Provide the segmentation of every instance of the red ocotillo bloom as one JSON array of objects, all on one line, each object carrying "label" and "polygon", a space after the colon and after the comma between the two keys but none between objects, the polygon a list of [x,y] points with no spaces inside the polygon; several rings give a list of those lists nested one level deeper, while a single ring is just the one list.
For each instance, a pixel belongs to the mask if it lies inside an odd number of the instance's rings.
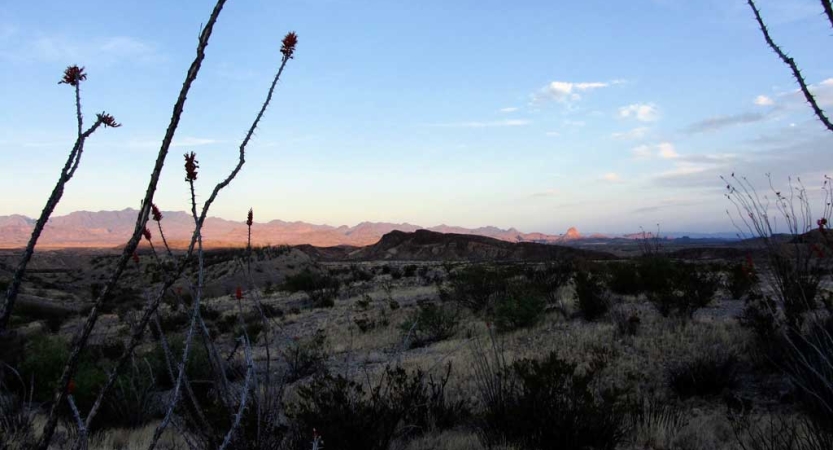
[{"label": "red ocotillo bloom", "polygon": [[75,379],[70,379],[70,380],[67,386],[67,393],[70,395],[74,394],[74,393],[76,390],[76,384],[74,380]]},{"label": "red ocotillo bloom", "polygon": [[185,181],[188,182],[195,181],[197,178],[197,170],[199,167],[199,162],[195,159],[196,155],[194,152],[190,152],[190,154],[184,154],[185,161],[185,165],[186,175]]},{"label": "red ocotillo bloom", "polygon": [[253,211],[250,207],[250,209],[247,215],[247,219],[246,222],[247,226],[251,227],[253,223]]},{"label": "red ocotillo bloom", "polygon": [[62,80],[57,84],[68,84],[72,86],[77,86],[80,81],[85,81],[87,76],[84,72],[84,67],[78,67],[77,65],[73,65],[66,68]]},{"label": "red ocotillo bloom", "polygon": [[146,226],[143,231],[143,235],[146,240],[151,241],[151,233],[150,231]]},{"label": "red ocotillo bloom", "polygon": [[98,119],[104,126],[109,127],[119,127],[122,125],[119,123],[117,123],[112,115],[105,113],[96,114]]},{"label": "red ocotillo bloom", "polygon": [[239,286],[236,288],[235,297],[237,300],[241,300],[243,296],[243,292],[241,287]]},{"label": "red ocotillo bloom", "polygon": [[136,251],[134,251],[132,255],[132,260],[133,258],[134,263],[139,264],[140,260],[138,255]]},{"label": "red ocotillo bloom", "polygon": [[153,220],[159,222],[163,217],[162,213],[161,212],[158,207],[154,204],[152,204],[151,211]]},{"label": "red ocotillo bloom", "polygon": [[298,41],[297,36],[295,32],[290,32],[283,38],[282,43],[281,52],[285,58],[289,59],[293,58],[294,51]]}]

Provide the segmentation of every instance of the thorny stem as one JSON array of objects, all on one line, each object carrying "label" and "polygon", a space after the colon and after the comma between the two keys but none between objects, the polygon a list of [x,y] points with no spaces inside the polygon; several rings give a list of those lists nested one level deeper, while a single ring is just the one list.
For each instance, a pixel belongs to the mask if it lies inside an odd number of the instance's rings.
[{"label": "thorny stem", "polygon": [[[793,58],[787,56],[777,44],[772,39],[756,5],[753,0],[746,0],[753,12],[763,35],[768,45],[791,70],[794,77],[799,84],[802,92],[806,100],[810,105],[818,119],[826,126],[829,131],[833,132],[833,125],[818,104],[812,93],[810,92],[805,80]],[[830,0],[822,0],[825,10],[833,26],[833,10],[831,7]]]},{"label": "thorny stem", "polygon": [[[27,266],[33,255],[36,244],[49,218],[62,197],[66,183],[72,178],[81,158],[86,139],[94,133],[102,123],[98,118],[95,123],[87,130],[82,133],[79,122],[79,132],[75,143],[65,163],[58,181],[38,219],[10,284],[5,294],[5,301],[0,312],[0,334],[4,332],[7,328]],[[77,110],[80,111],[80,100],[78,96],[78,88],[76,85],[76,100]],[[79,121],[81,116],[79,112]]]},{"label": "thorny stem", "polygon": [[160,149],[136,223],[132,237],[128,242],[113,273],[92,307],[84,326],[74,340],[73,348],[60,380],[57,385],[53,403],[40,440],[37,446],[38,450],[47,450],[54,434],[58,419],[58,408],[66,396],[66,388],[72,375],[76,370],[81,351],[85,347],[100,312],[101,306],[113,290],[138,244],[147,221],[152,201],[165,160],[183,111],[188,92],[199,71],[205,55],[205,50],[217,19],[226,1],[218,0],[207,23],[200,36],[196,56],[189,69],[173,110],[171,119]]},{"label": "thorny stem", "polygon": [[831,0],[821,0],[825,13],[827,16],[831,24],[831,27],[833,27],[833,4],[831,4]]}]

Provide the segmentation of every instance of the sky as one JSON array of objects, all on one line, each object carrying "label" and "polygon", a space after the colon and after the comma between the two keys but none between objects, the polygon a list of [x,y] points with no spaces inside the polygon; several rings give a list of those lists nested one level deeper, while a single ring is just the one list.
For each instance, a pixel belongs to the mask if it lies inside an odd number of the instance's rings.
[{"label": "sky", "polygon": [[[212,207],[210,215],[242,221],[252,206],[257,221],[280,220],[353,225],[363,221],[405,222],[421,225],[495,226],[556,234],[574,226],[583,232],[628,233],[646,229],[707,232],[733,231],[720,175],[743,174],[764,191],[769,173],[778,190],[790,176],[802,178],[820,212],[817,193],[826,174],[833,175],[833,135],[811,114],[788,70],[767,47],[744,0],[519,1],[473,0],[255,0],[228,2],[216,26],[199,76],[192,89],[154,201],[165,211],[190,208],[181,155],[194,150],[200,163],[197,200],[203,200],[236,163],[237,147],[253,119],[280,62],[280,40],[289,30],[298,33],[299,43],[247,153],[245,169]],[[70,2],[46,0],[35,2],[0,1],[0,215],[38,216],[76,137],[73,88],[57,83],[67,65],[85,66],[88,78],[82,85],[82,104],[87,125],[102,111],[112,114],[123,127],[98,130],[87,142],[81,165],[54,214],[139,207],[175,100],[193,57],[198,34],[214,4],[207,0],[169,1]],[[759,6],[775,40],[795,58],[823,107],[833,114],[832,32],[817,0],[759,0]]]}]

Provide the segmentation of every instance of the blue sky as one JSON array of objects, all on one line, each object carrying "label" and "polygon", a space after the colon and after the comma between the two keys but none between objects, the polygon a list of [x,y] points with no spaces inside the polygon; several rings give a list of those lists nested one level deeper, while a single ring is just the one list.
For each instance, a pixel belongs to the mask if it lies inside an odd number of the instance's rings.
[{"label": "blue sky", "polygon": [[[299,0],[229,2],[218,22],[200,75],[192,90],[155,202],[165,210],[185,210],[188,206],[180,154],[195,150],[201,163],[198,189],[204,196],[235,162],[238,144],[257,110],[279,61],[280,38],[289,30],[298,32],[299,45],[249,151],[244,171],[213,207],[213,215],[242,220],[251,205],[258,221],[276,219],[352,225],[364,220],[471,226],[493,225],[559,234],[574,225],[582,231],[633,232],[660,224],[665,231],[731,231],[719,174],[744,173],[762,187],[769,171],[777,182],[799,175],[812,191],[833,171],[832,138],[802,102],[788,71],[765,45],[744,0],[531,1],[451,0],[398,1]],[[172,3],[160,1],[90,2],[0,2],[0,193],[0,214],[38,215],[75,136],[72,88],[56,84],[67,64],[85,65],[89,77],[82,87],[82,101],[88,121],[104,109],[125,126],[98,131],[88,142],[82,164],[56,212],[137,208],[199,32],[213,5],[203,0]],[[759,5],[776,40],[797,60],[823,105],[833,113],[833,61],[830,57],[831,31],[817,0],[761,0]]]}]

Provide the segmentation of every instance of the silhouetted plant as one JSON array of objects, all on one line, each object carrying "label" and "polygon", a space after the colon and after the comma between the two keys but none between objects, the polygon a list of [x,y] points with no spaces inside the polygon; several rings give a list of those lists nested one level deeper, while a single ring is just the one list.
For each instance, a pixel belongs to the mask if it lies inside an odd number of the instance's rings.
[{"label": "silhouetted plant", "polygon": [[575,287],[578,307],[584,318],[589,321],[593,321],[604,315],[610,309],[610,298],[600,275],[591,273],[586,271],[578,271],[574,277]]},{"label": "silhouetted plant", "polygon": [[324,330],[319,329],[313,336],[299,339],[295,339],[284,348],[280,350],[284,357],[288,366],[286,377],[287,381],[291,382],[317,373],[324,369],[325,362],[328,357],[326,346],[326,334]]},{"label": "silhouetted plant", "polygon": [[445,389],[450,369],[438,382],[421,371],[409,373],[400,367],[388,366],[377,381],[371,382],[366,386],[337,375],[326,374],[318,377],[310,384],[302,387],[298,390],[299,401],[290,407],[289,412],[298,436],[294,448],[309,448],[309,436],[313,436],[313,429],[323,438],[324,442],[345,450],[386,450],[395,438],[415,435],[433,429],[453,426],[467,411],[464,402],[449,402]]},{"label": "silhouetted plant", "polygon": [[639,269],[636,263],[630,262],[610,263],[606,268],[608,274],[607,281],[607,286],[611,292],[622,295],[637,295],[643,291],[643,287],[640,281],[640,276]]},{"label": "silhouetted plant", "polygon": [[741,299],[750,292],[757,284],[759,278],[751,257],[745,261],[736,263],[730,266],[726,286],[733,299]]},{"label": "silhouetted plant", "polygon": [[585,370],[577,371],[577,365],[560,359],[554,352],[540,361],[526,359],[514,362],[502,376],[511,380],[497,402],[492,399],[485,399],[484,432],[488,442],[506,441],[523,448],[555,448],[569,450],[578,450],[587,448],[612,450],[625,441],[628,428],[627,415],[630,409],[611,392],[600,391],[595,387],[597,378],[602,366],[596,362],[590,364]]},{"label": "silhouetted plant", "polygon": [[677,363],[668,368],[668,379],[671,389],[682,398],[687,398],[695,396],[703,397],[719,395],[726,390],[735,387],[737,380],[737,370],[738,362],[736,357],[730,353],[714,352],[694,355],[692,359]]},{"label": "silhouetted plant", "polygon": [[530,327],[540,322],[546,312],[547,303],[542,295],[524,284],[516,284],[508,288],[506,292],[497,298],[493,311],[489,316],[498,331],[503,332]]}]

